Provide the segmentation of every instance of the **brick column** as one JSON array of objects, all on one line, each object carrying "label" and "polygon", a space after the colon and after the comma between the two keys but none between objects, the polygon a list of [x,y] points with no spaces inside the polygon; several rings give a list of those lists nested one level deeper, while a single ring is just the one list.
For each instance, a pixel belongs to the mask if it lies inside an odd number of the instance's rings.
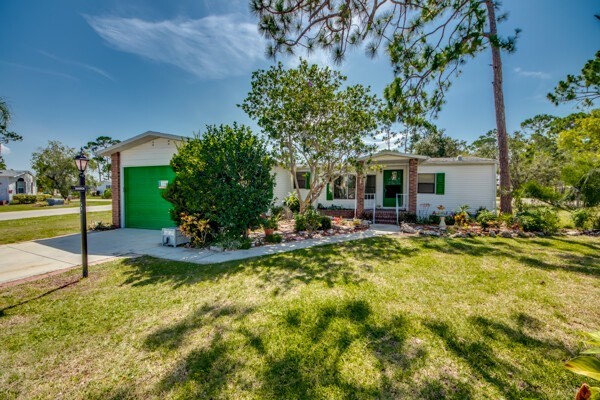
[{"label": "brick column", "polygon": [[364,174],[360,173],[357,173],[356,178],[356,203],[355,218],[361,218],[364,212],[364,205],[365,183]]},{"label": "brick column", "polygon": [[112,221],[113,225],[120,229],[121,225],[121,192],[120,159],[120,153],[119,152],[111,154],[111,175],[112,179],[111,183],[112,201]]},{"label": "brick column", "polygon": [[409,159],[409,189],[408,198],[409,196],[408,205],[408,211],[411,212],[416,213],[417,207],[417,194],[418,172],[418,166],[417,159]]}]

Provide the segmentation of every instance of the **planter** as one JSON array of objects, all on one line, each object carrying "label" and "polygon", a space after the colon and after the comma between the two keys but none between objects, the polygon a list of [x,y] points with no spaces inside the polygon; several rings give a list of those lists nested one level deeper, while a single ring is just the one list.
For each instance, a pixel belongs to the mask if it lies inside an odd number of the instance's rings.
[{"label": "planter", "polygon": [[266,228],[264,228],[264,232],[266,236],[271,235],[273,235],[275,231],[274,229]]}]

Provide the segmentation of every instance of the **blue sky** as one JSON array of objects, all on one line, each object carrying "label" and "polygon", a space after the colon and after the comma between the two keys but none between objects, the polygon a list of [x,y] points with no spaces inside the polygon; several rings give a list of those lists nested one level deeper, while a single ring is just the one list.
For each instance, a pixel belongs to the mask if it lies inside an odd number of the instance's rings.
[{"label": "blue sky", "polygon": [[[248,13],[247,0],[140,1],[38,0],[1,0],[0,8],[0,96],[7,100],[13,112],[12,129],[25,137],[23,142],[9,144],[8,154],[3,150],[9,168],[29,169],[31,153],[51,140],[58,140],[77,148],[101,134],[124,139],[149,130],[185,135],[201,131],[205,124],[240,122],[256,127],[236,105],[244,99],[250,87],[251,71],[271,65],[264,55],[264,42],[256,32],[256,20]],[[499,27],[507,34],[517,27],[523,29],[516,53],[503,56],[507,123],[510,130],[516,129],[522,120],[540,113],[563,115],[575,111],[574,106],[554,107],[544,97],[568,73],[577,73],[599,48],[600,23],[592,14],[600,14],[600,3],[595,0],[562,1],[556,0],[504,0],[503,9],[510,12],[509,20]],[[436,123],[452,136],[470,141],[495,126],[489,51],[468,62],[448,94],[446,104]],[[370,85],[375,93],[380,94],[393,77],[384,53],[372,61],[357,48],[340,68],[350,82]],[[327,56],[315,55],[311,61],[327,63]],[[282,59],[289,65],[294,65],[295,59]]]}]

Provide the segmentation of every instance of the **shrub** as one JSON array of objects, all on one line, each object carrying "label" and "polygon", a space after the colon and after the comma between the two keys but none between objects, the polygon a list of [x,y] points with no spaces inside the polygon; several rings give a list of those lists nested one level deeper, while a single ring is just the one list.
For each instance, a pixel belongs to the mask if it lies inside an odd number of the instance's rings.
[{"label": "shrub", "polygon": [[538,208],[533,208],[522,210],[515,215],[515,218],[519,223],[524,231],[535,232],[542,232],[545,234],[552,234],[557,232],[559,228],[559,218],[556,212],[546,207],[542,207]]},{"label": "shrub", "polygon": [[188,215],[199,215],[203,219],[207,219],[218,228],[221,234],[232,239],[246,237],[249,228],[258,226],[260,216],[269,210],[273,197],[274,176],[271,172],[274,162],[267,149],[265,142],[251,132],[249,127],[235,125],[207,126],[202,136],[186,141],[180,146],[170,162],[176,176],[163,193],[164,197],[174,205],[173,219],[177,222],[182,212]]},{"label": "shrub", "polygon": [[417,221],[417,217],[416,213],[412,212],[404,212],[399,215],[399,222],[416,223]]},{"label": "shrub", "polygon": [[281,243],[283,239],[283,236],[280,234],[274,233],[276,234],[266,235],[264,239],[266,243]]},{"label": "shrub", "polygon": [[34,204],[37,200],[37,196],[35,195],[23,194],[15,194],[12,199],[11,204]]},{"label": "shrub", "polygon": [[111,199],[112,197],[112,190],[110,189],[106,189],[102,195],[102,198],[105,199]]},{"label": "shrub", "polygon": [[483,210],[479,211],[477,218],[477,222],[481,225],[482,228],[487,228],[492,227],[497,225],[498,219],[496,213],[490,211],[486,209],[487,210]]},{"label": "shrub", "polygon": [[318,212],[311,208],[304,211],[304,213],[300,214],[296,214],[295,219],[295,231],[298,232],[303,231],[307,231],[310,233],[315,232],[313,231],[318,230],[321,225],[321,220],[322,216]]},{"label": "shrub", "polygon": [[180,217],[180,225],[179,227],[181,231],[186,237],[190,238],[192,245],[201,247],[207,245],[214,235],[213,229],[208,219],[204,219],[199,215],[190,215],[183,213]]},{"label": "shrub", "polygon": [[115,229],[115,225],[105,223],[101,221],[94,221],[89,225],[89,229],[95,231],[103,231]]},{"label": "shrub", "polygon": [[282,216],[284,212],[284,210],[282,206],[277,206],[273,205],[275,206],[271,206],[270,211],[271,216],[275,217],[279,220]]},{"label": "shrub", "polygon": [[326,230],[328,230],[332,228],[332,220],[330,217],[326,216],[322,216],[320,222],[321,229]]},{"label": "shrub", "polygon": [[260,220],[260,224],[263,229],[270,229],[277,230],[278,228],[279,217],[275,215],[270,215],[272,216],[266,216],[261,218]]},{"label": "shrub", "polygon": [[571,214],[571,218],[574,224],[577,229],[584,229],[592,219],[593,216],[588,209],[583,208],[575,211]]},{"label": "shrub", "polygon": [[[442,215],[435,214],[433,214],[429,216],[429,223],[437,225],[440,223]],[[446,225],[450,225],[450,226],[455,224],[454,215],[455,214],[451,214],[447,215],[443,215],[445,217],[445,221]]]},{"label": "shrub", "polygon": [[291,192],[283,199],[283,204],[288,207],[291,211],[295,213],[299,212],[300,208],[300,202],[296,192]]}]

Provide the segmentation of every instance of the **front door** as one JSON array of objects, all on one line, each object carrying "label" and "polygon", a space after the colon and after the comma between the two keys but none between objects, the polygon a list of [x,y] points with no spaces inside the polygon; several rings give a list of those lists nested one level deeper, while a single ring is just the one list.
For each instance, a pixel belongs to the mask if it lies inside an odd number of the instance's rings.
[{"label": "front door", "polygon": [[[403,170],[383,170],[384,180],[384,190],[383,207],[396,207],[396,194],[403,194]],[[403,205],[403,196],[398,196],[398,205],[401,206]]]}]

